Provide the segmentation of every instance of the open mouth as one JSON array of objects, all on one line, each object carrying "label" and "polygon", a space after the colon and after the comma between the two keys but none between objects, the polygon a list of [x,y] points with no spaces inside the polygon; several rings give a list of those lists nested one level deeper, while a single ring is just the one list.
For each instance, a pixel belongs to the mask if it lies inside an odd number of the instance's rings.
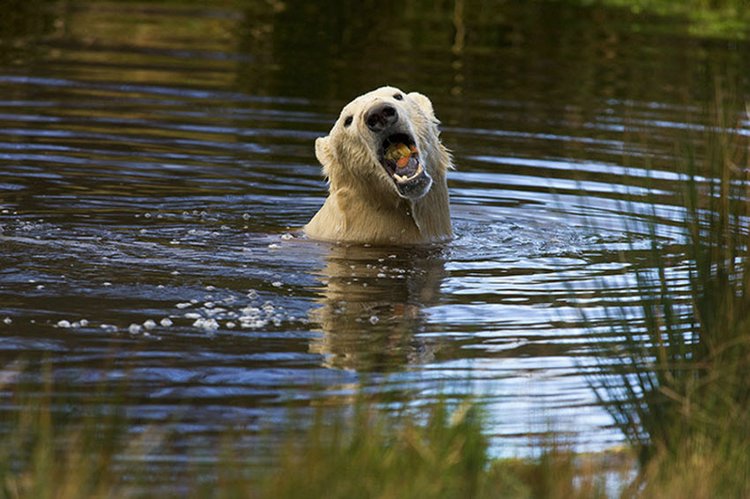
[{"label": "open mouth", "polygon": [[429,188],[432,181],[421,163],[418,149],[415,142],[411,136],[405,133],[395,133],[385,138],[379,152],[380,161],[386,171],[393,180],[399,192],[403,197],[412,198],[420,198]]}]

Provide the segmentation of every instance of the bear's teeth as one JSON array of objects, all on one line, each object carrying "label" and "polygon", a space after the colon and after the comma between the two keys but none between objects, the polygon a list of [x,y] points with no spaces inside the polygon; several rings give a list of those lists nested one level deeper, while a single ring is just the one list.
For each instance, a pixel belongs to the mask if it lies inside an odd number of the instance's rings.
[{"label": "bear's teeth", "polygon": [[423,169],[421,164],[418,164],[417,170],[416,171],[413,175],[408,177],[400,175],[396,173],[393,174],[393,177],[396,182],[402,184],[410,181],[414,179],[422,173]]}]

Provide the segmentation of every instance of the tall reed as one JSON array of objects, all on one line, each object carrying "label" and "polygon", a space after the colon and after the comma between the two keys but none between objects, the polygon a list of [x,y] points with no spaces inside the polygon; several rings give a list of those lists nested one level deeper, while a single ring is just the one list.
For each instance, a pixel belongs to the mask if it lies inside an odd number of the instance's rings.
[{"label": "tall reed", "polygon": [[[694,480],[709,494],[748,495],[750,471],[750,351],[750,180],[747,132],[729,111],[720,96],[709,112],[713,122],[688,142],[681,154],[686,179],[681,199],[685,217],[680,227],[686,243],[682,255],[666,254],[658,240],[655,213],[650,218],[651,246],[648,255],[649,264],[634,270],[640,298],[638,320],[632,320],[632,300],[609,308],[608,319],[614,326],[606,333],[610,342],[613,335],[620,340],[603,354],[590,381],[600,399],[628,441],[638,449],[644,478],[651,479],[650,486],[657,488],[681,475],[681,480]],[[701,463],[702,472],[690,476],[691,463]]]}]

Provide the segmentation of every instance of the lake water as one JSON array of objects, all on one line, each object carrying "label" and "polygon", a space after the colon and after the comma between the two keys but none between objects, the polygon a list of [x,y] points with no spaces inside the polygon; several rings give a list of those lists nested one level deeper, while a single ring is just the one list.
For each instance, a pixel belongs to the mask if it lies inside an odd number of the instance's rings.
[{"label": "lake water", "polygon": [[[134,432],[155,427],[175,432],[176,437],[154,460],[169,468],[214,455],[217,436],[228,427],[247,429],[248,452],[260,455],[292,429],[284,425],[290,410],[302,413],[321,407],[346,408],[357,392],[384,403],[429,403],[442,393],[473,396],[487,405],[494,455],[526,455],[540,432],[565,432],[580,450],[600,450],[623,441],[586,383],[586,367],[596,361],[592,328],[606,331],[608,303],[639,297],[631,276],[649,245],[648,217],[681,269],[678,196],[684,184],[679,147],[707,122],[705,104],[713,99],[716,80],[747,96],[750,71],[749,44],[691,37],[681,24],[602,8],[577,8],[554,3],[461,2],[438,7],[429,2],[245,2],[209,8],[192,4],[28,1],[0,20],[0,360],[6,396],[20,378],[41,390],[44,364],[54,366],[56,407],[63,411],[101,403],[103,394],[123,403]],[[416,249],[336,246],[303,239],[299,231],[324,201],[327,189],[314,156],[314,139],[327,133],[343,105],[357,95],[387,83],[429,95],[443,124],[443,140],[454,151],[457,167],[449,177],[455,240],[442,246]],[[581,307],[592,321],[582,323]]]}]

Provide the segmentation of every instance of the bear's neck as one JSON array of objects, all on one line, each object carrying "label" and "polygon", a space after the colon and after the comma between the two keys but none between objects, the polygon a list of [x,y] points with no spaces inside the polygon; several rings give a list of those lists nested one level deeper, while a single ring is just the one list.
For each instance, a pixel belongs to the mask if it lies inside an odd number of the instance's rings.
[{"label": "bear's neck", "polygon": [[425,242],[436,242],[448,240],[452,237],[452,231],[450,215],[449,197],[446,179],[444,171],[438,171],[434,176],[432,186],[428,193],[421,199],[413,203],[413,219],[423,237]]},{"label": "bear's neck", "polygon": [[448,192],[445,175],[445,169],[441,163],[433,174],[433,185],[424,197],[416,201],[409,200],[383,192],[372,186],[381,180],[362,175],[351,175],[347,170],[336,172],[340,175],[330,179],[330,199],[342,213],[343,217],[336,239],[384,244],[403,244],[424,243],[444,241],[452,237]]}]

